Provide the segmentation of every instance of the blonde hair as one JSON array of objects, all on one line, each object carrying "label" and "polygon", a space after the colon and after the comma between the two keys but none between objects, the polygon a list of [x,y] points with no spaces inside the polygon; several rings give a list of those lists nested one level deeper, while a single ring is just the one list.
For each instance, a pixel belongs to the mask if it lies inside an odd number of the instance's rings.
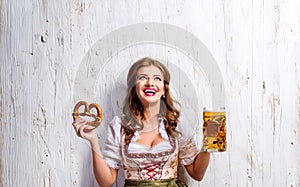
[{"label": "blonde hair", "polygon": [[175,132],[180,114],[179,110],[175,107],[175,103],[178,104],[178,102],[173,99],[171,95],[169,86],[170,80],[170,74],[166,66],[154,59],[147,57],[140,59],[133,64],[129,70],[127,77],[127,85],[126,96],[124,101],[123,110],[122,125],[124,129],[126,134],[129,138],[130,143],[131,138],[136,130],[140,130],[143,128],[143,124],[141,122],[144,118],[144,109],[141,103],[138,98],[135,94],[135,87],[137,72],[140,68],[144,67],[153,66],[157,67],[161,72],[163,76],[165,93],[164,97],[161,98],[161,102],[159,117],[163,118],[166,130],[169,135],[173,134]]}]

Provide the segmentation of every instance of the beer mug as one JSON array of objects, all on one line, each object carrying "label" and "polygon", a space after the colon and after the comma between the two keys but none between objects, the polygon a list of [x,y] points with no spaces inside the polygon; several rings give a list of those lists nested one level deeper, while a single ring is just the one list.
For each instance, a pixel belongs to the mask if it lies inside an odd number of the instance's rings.
[{"label": "beer mug", "polygon": [[203,151],[210,152],[221,152],[226,151],[226,113],[225,108],[221,108],[220,110],[216,111],[211,110],[204,107],[203,112],[203,118],[204,122],[203,127]]}]

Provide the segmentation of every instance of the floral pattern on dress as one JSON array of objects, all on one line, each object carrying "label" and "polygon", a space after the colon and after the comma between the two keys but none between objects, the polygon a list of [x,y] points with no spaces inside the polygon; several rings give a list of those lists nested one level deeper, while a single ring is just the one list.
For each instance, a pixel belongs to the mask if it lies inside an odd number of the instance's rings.
[{"label": "floral pattern on dress", "polygon": [[[133,141],[126,143],[124,130],[121,125],[122,119],[116,115],[106,128],[107,130],[108,136],[102,150],[103,158],[110,168],[117,169],[123,168],[125,173],[124,174],[126,179],[140,180],[168,179],[177,177],[177,169],[179,161],[183,165],[188,165],[192,163],[197,153],[196,145],[192,137],[192,132],[182,126],[186,122],[181,120],[177,127],[183,127],[176,130],[180,131],[180,136],[170,135],[167,134],[162,120],[160,126],[160,133],[166,142],[151,149],[141,148],[137,147]],[[135,136],[131,138],[134,140]]]},{"label": "floral pattern on dress", "polygon": [[128,145],[123,144],[122,149],[122,153],[124,157],[124,168],[125,174],[126,179],[143,180],[155,180],[173,178],[177,177],[178,153],[179,149],[178,148],[178,143],[175,136],[170,136],[169,138],[171,149],[156,153],[149,153],[145,152],[137,153],[130,153],[128,150]]}]

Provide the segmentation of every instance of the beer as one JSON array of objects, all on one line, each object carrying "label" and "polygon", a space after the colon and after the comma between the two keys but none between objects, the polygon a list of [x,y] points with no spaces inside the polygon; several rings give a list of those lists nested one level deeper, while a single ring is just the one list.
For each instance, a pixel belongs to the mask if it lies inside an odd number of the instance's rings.
[{"label": "beer", "polygon": [[203,142],[203,151],[210,152],[221,152],[226,151],[226,114],[225,110],[216,111],[208,110],[204,108],[203,113],[203,118],[204,122],[203,127],[203,137],[204,135]]}]

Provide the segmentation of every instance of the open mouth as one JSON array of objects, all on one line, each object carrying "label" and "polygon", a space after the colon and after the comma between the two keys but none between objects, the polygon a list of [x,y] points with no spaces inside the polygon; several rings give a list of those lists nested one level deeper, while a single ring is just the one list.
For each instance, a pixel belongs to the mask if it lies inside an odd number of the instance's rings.
[{"label": "open mouth", "polygon": [[144,92],[146,96],[154,96],[156,94],[157,90],[153,88],[148,88],[144,89]]}]

